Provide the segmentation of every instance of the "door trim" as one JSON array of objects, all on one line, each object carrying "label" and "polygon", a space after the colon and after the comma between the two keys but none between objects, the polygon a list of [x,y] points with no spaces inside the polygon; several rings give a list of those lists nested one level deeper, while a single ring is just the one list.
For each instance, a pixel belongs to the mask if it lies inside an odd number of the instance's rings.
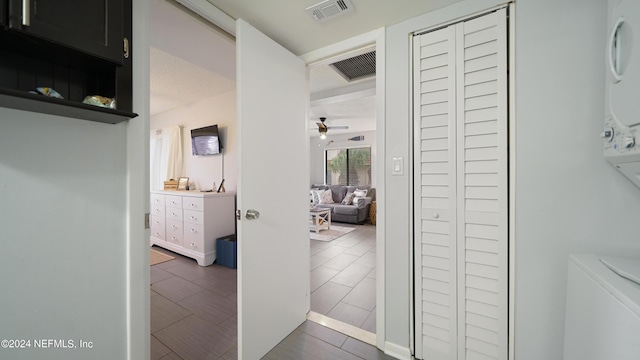
[{"label": "door trim", "polygon": [[149,213],[150,208],[149,177],[149,95],[150,91],[149,58],[150,45],[149,36],[149,0],[132,1],[132,15],[135,20],[132,24],[133,37],[138,45],[133,60],[133,90],[134,98],[133,109],[139,116],[127,122],[127,192],[126,269],[126,316],[127,360],[150,359],[150,286],[149,243],[143,239],[149,239],[150,231],[144,227],[145,213]]}]

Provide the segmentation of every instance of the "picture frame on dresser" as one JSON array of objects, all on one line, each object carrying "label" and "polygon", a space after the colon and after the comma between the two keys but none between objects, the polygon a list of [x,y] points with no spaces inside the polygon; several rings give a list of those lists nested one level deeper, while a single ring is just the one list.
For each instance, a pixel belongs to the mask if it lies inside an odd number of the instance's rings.
[{"label": "picture frame on dresser", "polygon": [[178,180],[177,190],[187,190],[188,185],[189,181],[189,177],[180,177]]}]

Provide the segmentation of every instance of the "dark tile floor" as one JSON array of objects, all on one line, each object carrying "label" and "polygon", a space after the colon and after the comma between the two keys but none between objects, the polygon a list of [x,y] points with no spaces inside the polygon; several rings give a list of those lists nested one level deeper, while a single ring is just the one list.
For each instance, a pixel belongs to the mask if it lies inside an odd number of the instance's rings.
[{"label": "dark tile floor", "polygon": [[[157,250],[176,256],[175,260],[151,266],[151,359],[186,359],[190,360],[207,359],[237,359],[237,331],[236,270],[216,265],[201,267],[193,260],[154,246]],[[357,230],[331,242],[312,241],[311,247],[312,257],[312,310],[361,327],[375,330],[375,227],[370,225],[360,225]],[[391,359],[372,346],[312,322],[306,321],[265,356],[266,359]]]},{"label": "dark tile floor", "polygon": [[355,227],[355,230],[335,240],[327,242],[312,240],[310,245],[311,257],[311,310],[371,332],[376,333],[376,320],[375,316],[376,304],[375,300],[376,290],[376,240],[375,225],[353,225],[337,223],[335,225],[347,227]]}]

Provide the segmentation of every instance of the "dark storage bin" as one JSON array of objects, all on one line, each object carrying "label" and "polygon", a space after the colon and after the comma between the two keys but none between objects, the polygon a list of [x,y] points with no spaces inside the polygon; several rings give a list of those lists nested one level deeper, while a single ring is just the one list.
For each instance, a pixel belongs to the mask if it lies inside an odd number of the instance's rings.
[{"label": "dark storage bin", "polygon": [[237,243],[235,235],[229,235],[224,237],[216,239],[216,260],[219,265],[225,266],[231,268],[237,268]]}]

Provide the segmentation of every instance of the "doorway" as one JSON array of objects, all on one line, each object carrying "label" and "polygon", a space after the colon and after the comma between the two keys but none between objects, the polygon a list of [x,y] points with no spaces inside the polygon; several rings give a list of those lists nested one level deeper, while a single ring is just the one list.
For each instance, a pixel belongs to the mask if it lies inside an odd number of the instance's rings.
[{"label": "doorway", "polygon": [[[320,236],[312,236],[310,247],[311,263],[310,272],[311,312],[308,318],[343,332],[354,331],[348,334],[375,345],[376,341],[377,308],[376,277],[376,229],[375,222],[377,171],[377,156],[376,67],[376,44],[360,47],[309,65],[310,79],[310,114],[309,119],[311,188],[316,189],[325,186],[359,186],[368,190],[369,202],[366,206],[367,217],[363,221],[347,220],[338,213],[332,221],[332,226],[346,233],[336,238],[323,238],[321,229]],[[358,72],[360,78],[353,78],[335,69],[345,62],[364,64]]]}]

